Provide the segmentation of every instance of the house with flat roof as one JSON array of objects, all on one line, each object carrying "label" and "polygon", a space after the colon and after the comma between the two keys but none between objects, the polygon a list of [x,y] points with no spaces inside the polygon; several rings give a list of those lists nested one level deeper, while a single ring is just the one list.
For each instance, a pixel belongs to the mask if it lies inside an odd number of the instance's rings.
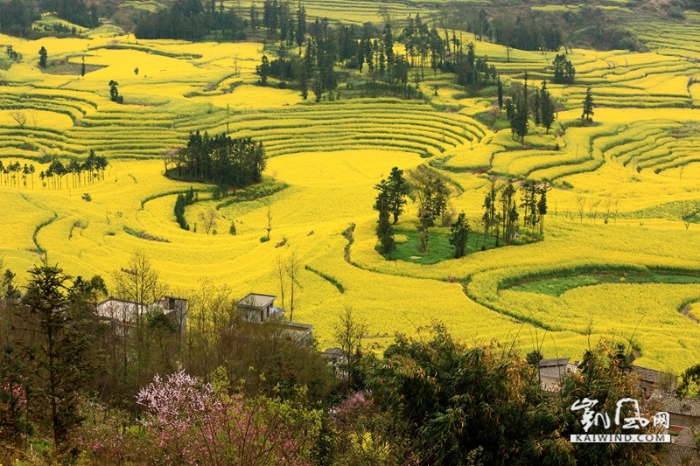
[{"label": "house with flat roof", "polygon": [[285,310],[282,308],[278,308],[273,304],[277,296],[255,293],[250,293],[236,303],[236,307],[240,317],[247,322],[256,323],[264,323],[268,322],[277,325],[285,335],[301,344],[310,344],[311,340],[313,327],[309,324],[306,324],[284,320]]},{"label": "house with flat roof", "polygon": [[274,302],[276,296],[254,293],[250,293],[237,302],[236,306],[239,314],[242,319],[251,322],[261,323],[272,319],[284,317],[284,309],[279,309],[274,306]]},{"label": "house with flat roof", "polygon": [[539,374],[541,386],[544,391],[553,392],[559,391],[561,378],[567,373],[576,372],[578,369],[578,361],[570,363],[570,358],[558,358],[556,359],[543,359],[539,361]]},{"label": "house with flat roof", "polygon": [[96,311],[99,318],[110,322],[114,325],[118,325],[122,327],[127,327],[132,326],[137,319],[145,316],[147,313],[155,310],[161,312],[175,323],[181,336],[183,336],[186,330],[187,320],[187,300],[182,298],[171,296],[166,296],[150,304],[137,302],[110,297],[96,305]]}]

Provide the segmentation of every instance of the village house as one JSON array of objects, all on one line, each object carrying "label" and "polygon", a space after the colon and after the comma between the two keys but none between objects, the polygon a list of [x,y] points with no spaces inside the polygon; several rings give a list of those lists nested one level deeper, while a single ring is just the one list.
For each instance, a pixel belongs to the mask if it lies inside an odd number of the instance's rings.
[{"label": "village house", "polygon": [[542,359],[539,363],[539,376],[542,390],[549,392],[559,392],[561,379],[565,374],[577,371],[579,362],[570,363],[570,358],[560,358],[556,359]]},{"label": "village house", "polygon": [[250,293],[235,304],[240,317],[247,322],[256,323],[262,323],[269,322],[279,326],[282,333],[300,344],[311,344],[313,325],[289,321],[284,321],[285,309],[274,307],[274,301],[276,296],[254,293]]},{"label": "village house", "polygon": [[108,321],[117,326],[125,331],[129,327],[133,326],[136,319],[146,316],[146,313],[156,311],[161,312],[167,317],[172,320],[178,330],[178,333],[183,339],[185,334],[187,326],[187,299],[170,296],[166,296],[150,304],[136,302],[110,297],[103,301],[97,304],[96,309],[97,315],[102,319]]},{"label": "village house", "polygon": [[637,375],[639,380],[640,386],[644,392],[645,398],[649,398],[654,391],[673,392],[676,387],[676,376],[673,374],[659,371],[635,365],[632,365],[632,369]]}]

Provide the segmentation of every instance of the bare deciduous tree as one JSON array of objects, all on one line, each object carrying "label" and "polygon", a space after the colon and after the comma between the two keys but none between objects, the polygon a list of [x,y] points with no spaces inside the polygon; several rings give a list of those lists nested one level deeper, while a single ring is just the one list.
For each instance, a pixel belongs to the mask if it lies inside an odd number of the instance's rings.
[{"label": "bare deciduous tree", "polygon": [[17,110],[10,112],[10,116],[19,124],[21,129],[23,129],[25,124],[26,124],[27,118],[25,112]]},{"label": "bare deciduous tree", "polygon": [[594,224],[595,223],[597,216],[599,205],[601,202],[600,198],[599,200],[589,202],[589,217],[590,215],[593,219]]},{"label": "bare deciduous tree", "polygon": [[270,239],[271,227],[272,215],[271,210],[271,206],[268,200],[267,205],[267,209],[266,213],[267,221],[267,237],[268,241]]},{"label": "bare deciduous tree", "polygon": [[587,199],[585,196],[581,195],[577,195],[576,197],[577,209],[580,217],[580,221],[582,222],[584,213],[584,211]]},{"label": "bare deciduous tree", "polygon": [[214,228],[217,226],[218,214],[215,209],[211,209],[206,212],[200,212],[198,217],[202,222],[204,226],[207,235]]},{"label": "bare deciduous tree", "polygon": [[[286,269],[287,274],[290,280],[290,321],[294,320],[293,319],[293,312],[295,308],[295,301],[297,286],[298,288],[297,278],[299,271],[300,266],[300,262],[297,257],[294,251],[290,256],[287,262]],[[298,305],[298,298],[297,303]]]},{"label": "bare deciduous tree", "polygon": [[278,255],[276,266],[276,273],[279,280],[280,286],[280,293],[282,308],[285,308],[285,293],[286,287],[284,282],[285,272],[285,266],[282,259],[281,255]]},{"label": "bare deciduous tree", "polygon": [[608,193],[604,199],[605,199],[604,206],[605,210],[604,221],[605,224],[609,223],[610,211],[612,203],[612,194]]},{"label": "bare deciduous tree", "polygon": [[686,230],[688,230],[694,216],[695,216],[696,212],[693,207],[689,202],[682,202],[679,206],[679,215],[685,226]]},{"label": "bare deciduous tree", "polygon": [[133,253],[127,266],[115,272],[113,276],[116,283],[116,297],[131,303],[135,306],[133,316],[126,312],[128,305],[123,306],[125,310],[121,319],[123,328],[134,328],[122,336],[132,338],[136,351],[136,361],[129,362],[127,343],[123,345],[123,367],[119,370],[123,370],[124,385],[127,383],[127,373],[131,372],[130,365],[135,370],[134,379],[135,386],[143,386],[147,378],[145,371],[149,354],[147,336],[147,326],[148,306],[166,295],[168,291],[167,286],[160,281],[158,273],[152,266],[148,257],[141,251],[137,250]]},{"label": "bare deciduous tree", "polygon": [[367,325],[364,321],[359,321],[353,313],[353,309],[349,306],[345,306],[334,328],[334,336],[335,340],[345,354],[347,365],[341,373],[347,385],[353,376],[354,365],[356,364],[357,357],[361,351],[363,338],[367,332]]}]

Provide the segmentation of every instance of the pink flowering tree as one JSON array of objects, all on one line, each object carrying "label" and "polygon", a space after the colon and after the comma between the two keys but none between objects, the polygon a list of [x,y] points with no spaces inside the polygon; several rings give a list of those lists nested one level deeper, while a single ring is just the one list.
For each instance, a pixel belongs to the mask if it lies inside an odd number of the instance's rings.
[{"label": "pink flowering tree", "polygon": [[182,370],[169,376],[164,380],[157,375],[152,383],[140,391],[137,402],[145,408],[145,415],[140,421],[145,431],[144,441],[150,445],[150,458],[143,458],[152,463],[203,465],[278,466],[301,466],[310,464],[310,455],[320,428],[320,412],[304,408],[296,403],[261,397],[248,398],[241,394],[228,395],[224,390],[217,390],[210,384],[203,384]]}]

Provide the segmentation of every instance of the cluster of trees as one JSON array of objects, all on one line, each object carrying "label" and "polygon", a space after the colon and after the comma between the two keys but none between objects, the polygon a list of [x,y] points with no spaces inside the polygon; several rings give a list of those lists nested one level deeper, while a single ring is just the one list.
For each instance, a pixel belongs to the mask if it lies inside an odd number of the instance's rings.
[{"label": "cluster of trees", "polygon": [[33,189],[33,175],[35,172],[35,168],[33,164],[26,165],[25,163],[23,167],[19,162],[9,163],[5,166],[0,159],[0,175],[4,175],[0,178],[5,186],[10,186],[19,187],[20,178],[24,187],[27,187],[27,178],[31,175],[32,185]]},{"label": "cluster of trees", "polygon": [[89,8],[83,0],[43,0],[39,1],[25,0],[12,0],[0,4],[0,32],[14,36],[29,37],[36,34],[31,31],[32,23],[40,18],[40,12],[53,12],[57,17],[81,26],[91,28],[99,26],[97,7],[93,2]]},{"label": "cluster of trees", "polygon": [[[92,149],[87,158],[82,162],[72,158],[66,165],[57,159],[52,160],[47,169],[38,173],[41,180],[43,188],[50,188],[59,189],[63,187],[64,176],[71,175],[71,186],[75,187],[104,179],[104,172],[109,163],[105,157],[96,155]],[[0,160],[0,179],[5,185],[18,187],[21,178],[22,186],[26,187],[30,177],[33,189],[35,168],[33,164],[21,164],[17,162],[4,166]]]},{"label": "cluster of trees", "polygon": [[[539,233],[543,236],[544,217],[547,213],[547,194],[551,189],[551,185],[547,182],[537,184],[527,179],[520,188],[521,194],[521,202],[519,205],[516,197],[518,188],[512,179],[498,187],[496,180],[492,178],[490,187],[485,196],[483,206],[484,212],[482,218],[482,223],[484,227],[484,237],[491,236],[496,238],[497,247],[501,238],[509,245],[519,233],[519,219],[523,218],[523,226],[533,229],[539,224],[540,229]],[[517,207],[523,209],[522,218]]]},{"label": "cluster of trees", "polygon": [[[653,445],[618,444],[612,449],[607,443],[574,447],[568,440],[570,435],[584,432],[576,412],[571,411],[571,406],[583,397],[600,400],[617,400],[627,397],[642,399],[636,376],[631,370],[629,351],[622,345],[613,345],[602,342],[585,353],[578,373],[564,376],[558,396],[547,396],[540,388],[537,370],[512,349],[495,343],[470,348],[452,338],[443,326],[438,324],[433,327],[432,339],[415,339],[399,335],[381,358],[371,355],[365,359],[365,386],[371,390],[371,397],[359,406],[366,414],[354,420],[352,425],[395,461],[380,464],[401,464],[406,457],[431,465],[507,465],[578,466],[602,464],[659,464]],[[604,427],[596,426],[588,432],[603,433]],[[609,432],[622,433],[621,427],[617,426]],[[375,415],[373,422],[368,422],[370,412]]]},{"label": "cluster of trees", "polygon": [[20,54],[13,49],[13,46],[9,45],[6,49],[6,54],[10,60],[15,62],[19,62],[21,58],[21,54]]},{"label": "cluster of trees", "polygon": [[[527,74],[526,72],[524,85],[522,89],[513,91],[512,96],[507,99],[504,105],[507,119],[509,120],[513,136],[518,136],[524,143],[524,138],[528,132],[530,121],[530,115],[534,116],[535,124],[543,126],[548,133],[555,119],[555,111],[556,105],[547,88],[547,82],[543,81],[540,89],[535,88],[531,96],[528,86]],[[499,99],[499,106],[502,100]]]},{"label": "cluster of trees", "polygon": [[[474,34],[481,40],[487,40],[505,46],[523,50],[537,50],[558,51],[565,43],[565,36],[560,25],[546,20],[524,17],[503,11],[499,8],[498,14],[491,14],[483,8],[475,9],[465,5],[452,5],[446,9],[445,13],[454,15],[449,19],[454,27],[458,27]],[[454,8],[458,11],[449,11]]]},{"label": "cluster of trees", "polygon": [[[465,51],[462,42],[454,32],[443,39],[436,29],[423,22],[419,15],[408,18],[408,24],[396,37],[390,22],[380,31],[369,22],[361,27],[353,25],[331,27],[326,20],[317,20],[308,27],[308,36],[301,33],[307,30],[305,13],[301,4],[295,15],[290,14],[284,3],[270,2],[270,19],[264,21],[273,40],[277,38],[275,22],[285,17],[287,26],[279,34],[280,44],[278,58],[270,59],[266,54],[257,69],[261,84],[266,85],[269,75],[278,79],[286,86],[286,81],[295,81],[301,92],[303,98],[307,98],[309,89],[313,90],[318,101],[325,92],[332,92],[337,88],[338,77],[334,69],[337,64],[346,69],[367,69],[373,80],[364,85],[375,90],[379,87],[378,81],[389,89],[408,97],[418,95],[417,87],[409,89],[409,73],[412,68],[416,69],[415,82],[419,83],[423,79],[425,67],[428,63],[434,72],[438,70],[457,74],[457,83],[472,90],[494,83],[497,76],[495,67],[488,64],[488,57],[476,57],[474,45],[470,43]],[[394,53],[394,42],[405,43],[407,54],[403,55]],[[299,45],[299,54],[290,54],[287,48]]]},{"label": "cluster of trees", "polygon": [[382,180],[374,187],[379,191],[373,208],[379,212],[378,224],[376,230],[377,236],[382,248],[382,252],[386,255],[390,255],[395,249],[394,231],[390,220],[393,215],[393,224],[397,223],[400,215],[404,212],[404,208],[407,202],[406,197],[409,191],[409,187],[407,182],[403,175],[403,170],[393,167],[388,178]]},{"label": "cluster of trees", "polygon": [[42,0],[42,10],[55,13],[58,17],[72,23],[89,28],[94,28],[100,25],[96,3],[91,3],[89,8],[83,0]]},{"label": "cluster of trees", "polygon": [[267,29],[267,38],[273,40],[277,40],[291,47],[296,43],[300,48],[304,42],[307,31],[305,7],[299,2],[296,12],[292,13],[290,6],[289,1],[265,0],[263,4],[263,16],[261,22],[254,2],[251,6],[250,13],[250,27],[255,30],[261,25]]},{"label": "cluster of trees", "polygon": [[214,0],[206,10],[200,0],[177,0],[171,7],[156,12],[147,14],[140,18],[136,26],[135,37],[143,39],[178,39],[195,41],[200,40],[205,36],[214,32],[217,38],[228,40],[240,40],[245,39],[244,22],[232,8],[225,10],[222,1],[217,9]]},{"label": "cluster of trees", "polygon": [[419,203],[418,214],[420,225],[421,251],[425,252],[428,246],[429,236],[428,228],[434,226],[437,219],[441,219],[443,226],[451,226],[451,235],[450,242],[455,248],[455,258],[464,256],[470,227],[464,212],[460,213],[457,219],[453,224],[453,213],[448,210],[448,201],[451,193],[444,180],[426,171],[419,170],[411,174],[413,179],[413,186],[403,177],[403,170],[393,167],[388,177],[375,186],[378,193],[373,207],[379,214],[376,230],[377,237],[383,254],[388,256],[396,249],[393,224],[397,223],[400,215],[404,212],[407,196],[411,190],[417,198]]},{"label": "cluster of trees", "polygon": [[[98,156],[92,149],[83,163],[73,158],[66,166],[60,160],[56,159],[51,162],[47,170],[39,172],[39,176],[42,181],[42,186],[57,189],[63,188],[63,180],[66,175],[71,175],[71,183],[72,187],[76,187],[89,184],[95,181],[104,180],[104,172],[109,163],[104,156]],[[67,181],[65,186],[68,187]]]},{"label": "cluster of trees", "polygon": [[32,23],[40,18],[39,14],[35,12],[33,5],[22,0],[11,0],[8,2],[0,4],[0,32],[10,35],[24,37],[28,36]]},{"label": "cluster of trees", "polygon": [[568,61],[565,54],[557,54],[553,62],[554,72],[553,82],[556,84],[574,84],[575,74],[575,69],[569,59]]},{"label": "cluster of trees", "polygon": [[197,130],[194,134],[190,132],[187,146],[179,151],[177,155],[166,161],[166,174],[183,180],[213,183],[226,189],[229,187],[240,188],[262,181],[262,173],[265,169],[267,157],[262,142],[256,142],[251,137],[239,138],[232,138],[224,133],[218,134],[212,137],[205,131],[203,135]]}]

